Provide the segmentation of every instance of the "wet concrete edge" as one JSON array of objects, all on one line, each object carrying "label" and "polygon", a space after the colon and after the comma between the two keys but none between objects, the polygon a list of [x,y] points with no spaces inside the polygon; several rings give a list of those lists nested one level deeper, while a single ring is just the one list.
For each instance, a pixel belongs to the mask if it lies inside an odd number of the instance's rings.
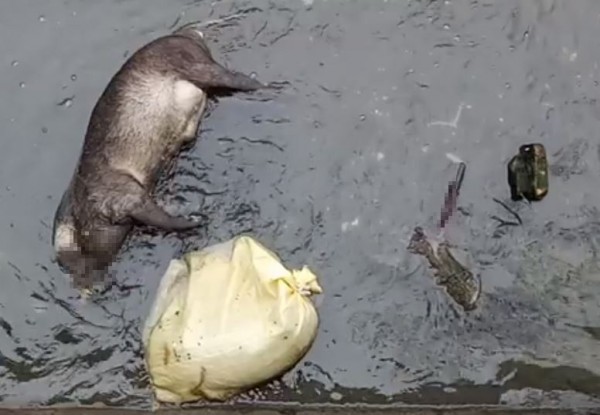
[{"label": "wet concrete edge", "polygon": [[345,414],[382,415],[400,414],[405,415],[442,415],[446,414],[459,415],[492,414],[496,415],[523,414],[554,414],[558,415],[585,414],[600,414],[600,408],[533,408],[490,406],[445,406],[427,407],[423,406],[403,407],[345,406],[325,405],[268,407],[256,405],[242,407],[216,408],[160,409],[156,411],[121,408],[105,408],[83,407],[55,408],[0,408],[0,415],[117,415],[121,414],[154,415],[176,415],[183,412],[195,415],[216,415],[229,414],[262,415],[331,415]]}]

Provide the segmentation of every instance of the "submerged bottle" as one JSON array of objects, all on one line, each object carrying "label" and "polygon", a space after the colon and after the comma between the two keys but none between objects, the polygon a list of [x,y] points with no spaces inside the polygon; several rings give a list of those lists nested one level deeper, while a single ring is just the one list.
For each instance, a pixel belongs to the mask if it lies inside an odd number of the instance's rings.
[{"label": "submerged bottle", "polygon": [[512,200],[517,201],[524,198],[530,201],[539,201],[543,199],[548,192],[548,166],[545,149],[543,145],[539,143],[521,145],[519,149],[519,153],[512,158],[508,164],[508,181],[510,188]]}]

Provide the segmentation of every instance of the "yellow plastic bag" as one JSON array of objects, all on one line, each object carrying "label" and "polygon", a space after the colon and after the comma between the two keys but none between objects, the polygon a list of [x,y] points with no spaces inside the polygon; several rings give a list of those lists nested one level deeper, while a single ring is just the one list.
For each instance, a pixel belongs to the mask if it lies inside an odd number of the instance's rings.
[{"label": "yellow plastic bag", "polygon": [[249,236],[241,236],[202,250],[185,254],[182,259],[173,259],[163,277],[143,331],[143,342],[147,367],[157,401],[175,403],[203,400],[223,400],[277,376],[292,368],[306,353],[316,337],[318,325],[318,314],[308,295],[322,292],[315,275],[306,267],[299,270],[288,270],[280,262],[276,255]]}]

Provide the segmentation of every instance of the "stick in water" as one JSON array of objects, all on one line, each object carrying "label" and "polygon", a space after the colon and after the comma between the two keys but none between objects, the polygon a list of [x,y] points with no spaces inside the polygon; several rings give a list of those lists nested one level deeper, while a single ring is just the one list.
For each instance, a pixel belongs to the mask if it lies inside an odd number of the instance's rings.
[{"label": "stick in water", "polygon": [[462,161],[459,165],[455,180],[450,181],[448,185],[448,190],[445,196],[445,198],[441,213],[440,224],[440,228],[444,228],[446,224],[456,208],[458,196],[460,191],[460,188],[464,179],[466,168],[466,164]]}]

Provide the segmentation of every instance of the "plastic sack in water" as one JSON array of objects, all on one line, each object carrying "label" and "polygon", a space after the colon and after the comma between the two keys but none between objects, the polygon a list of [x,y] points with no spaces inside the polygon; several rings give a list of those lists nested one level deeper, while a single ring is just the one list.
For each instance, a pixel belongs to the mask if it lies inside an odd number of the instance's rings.
[{"label": "plastic sack in water", "polygon": [[225,400],[234,395],[273,378],[292,368],[307,352],[316,336],[318,325],[318,314],[308,295],[322,292],[315,275],[306,267],[300,270],[288,270],[280,262],[276,255],[248,236],[241,236],[202,250],[185,254],[182,259],[173,259],[163,277],[143,330],[143,340],[146,363],[157,400],[161,402],[180,403],[204,399]]}]

